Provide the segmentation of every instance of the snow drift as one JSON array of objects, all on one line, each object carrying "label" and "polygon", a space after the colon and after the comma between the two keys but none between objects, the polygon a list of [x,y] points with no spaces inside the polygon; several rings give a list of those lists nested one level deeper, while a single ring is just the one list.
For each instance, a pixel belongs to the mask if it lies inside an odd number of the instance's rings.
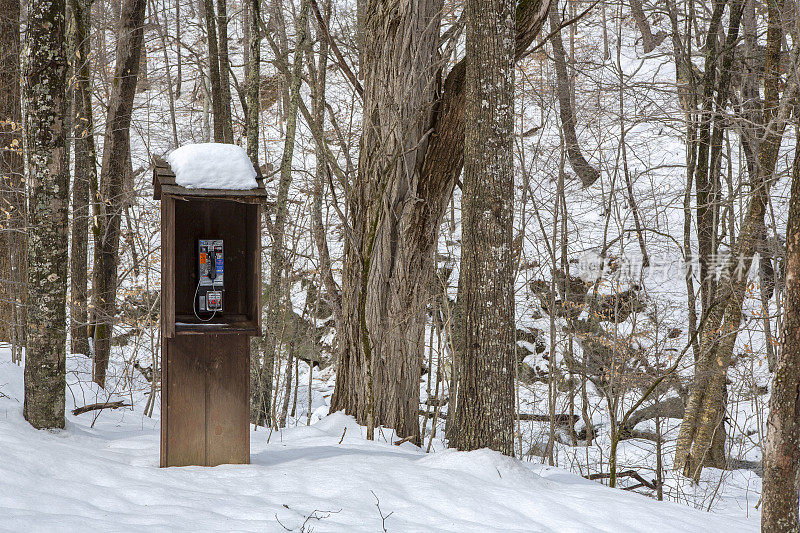
[{"label": "snow drift", "polygon": [[[446,449],[427,454],[409,443],[395,447],[392,432],[379,429],[374,442],[365,440],[366,429],[344,414],[332,414],[309,426],[302,425],[279,432],[256,431],[251,434],[252,464],[159,469],[158,464],[158,420],[142,416],[140,400],[134,409],[77,415],[68,414],[65,431],[36,431],[22,419],[23,369],[11,363],[8,350],[0,348],[0,513],[0,530],[19,531],[155,531],[311,531],[407,531],[646,532],[758,531],[757,516],[746,522],[609,488],[557,468],[512,459],[490,451],[459,452]],[[67,406],[106,399],[104,393],[84,383],[69,387]],[[81,372],[89,359],[71,355],[68,362],[71,377]]]}]

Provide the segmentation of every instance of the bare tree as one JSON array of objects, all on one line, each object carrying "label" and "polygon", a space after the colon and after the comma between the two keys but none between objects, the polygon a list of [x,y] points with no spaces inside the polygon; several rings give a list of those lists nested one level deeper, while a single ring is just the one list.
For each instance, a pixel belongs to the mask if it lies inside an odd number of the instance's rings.
[{"label": "bare tree", "polygon": [[25,103],[27,130],[26,154],[27,158],[26,180],[30,187],[29,217],[30,231],[28,258],[28,302],[27,327],[28,333],[25,368],[24,416],[35,428],[64,428],[65,397],[67,249],[69,181],[66,156],[66,75],[68,70],[65,43],[66,4],[64,0],[54,0],[50,2],[29,2],[28,7],[26,46],[28,56],[25,65]]},{"label": "bare tree", "polygon": [[[358,176],[349,195],[352,236],[346,243],[343,283],[343,329],[336,387],[331,405],[333,410],[343,409],[370,427],[380,423],[395,428],[402,435],[416,438],[419,433],[418,415],[420,366],[423,359],[425,309],[432,275],[432,250],[438,238],[440,224],[463,163],[465,64],[463,60],[453,67],[438,91],[436,72],[441,68],[435,55],[440,7],[435,1],[369,3],[365,10],[365,44],[361,71],[364,81],[364,120]],[[539,32],[549,10],[549,0],[520,2],[516,10],[515,61],[520,59]]]},{"label": "bare tree", "polygon": [[796,143],[787,232],[785,310],[782,343],[776,366],[771,393],[764,461],[762,524],[762,531],[781,533],[796,532],[800,527],[798,512],[798,499],[800,492],[798,477],[800,470],[800,419],[797,414],[800,409],[800,137]]},{"label": "bare tree", "polygon": [[94,351],[93,379],[99,386],[105,386],[105,379],[109,361],[113,328],[116,308],[117,270],[119,259],[120,224],[124,208],[124,180],[130,147],[130,123],[141,55],[140,50],[143,44],[143,28],[146,0],[123,0],[116,50],[116,69],[106,125],[100,180],[100,198],[93,273]]},{"label": "bare tree", "polygon": [[0,249],[5,250],[0,256],[0,324],[0,339],[12,343],[12,360],[17,361],[21,353],[24,316],[22,315],[24,295],[25,249],[25,225],[26,211],[23,179],[23,155],[20,83],[20,41],[19,37],[20,11],[19,0],[6,0],[0,4],[0,50],[4,50],[0,57],[0,210],[6,214],[0,226]]},{"label": "bare tree", "polygon": [[270,411],[270,399],[272,394],[273,366],[280,347],[279,338],[281,336],[283,311],[290,303],[288,299],[284,300],[282,287],[284,271],[286,264],[286,252],[284,248],[285,229],[288,212],[288,197],[292,179],[292,163],[295,145],[302,75],[304,50],[307,45],[308,0],[304,0],[296,25],[296,41],[290,92],[290,104],[287,114],[286,135],[280,169],[280,178],[276,201],[275,218],[271,229],[273,240],[270,256],[270,276],[268,289],[267,310],[268,318],[264,344],[264,357],[258,373],[257,387],[254,392],[256,413],[255,422],[261,424],[267,421]]},{"label": "bare tree", "polygon": [[73,353],[89,354],[90,350],[87,331],[88,317],[88,251],[89,221],[91,217],[90,189],[97,189],[96,154],[94,140],[94,126],[92,109],[90,60],[91,54],[90,36],[91,24],[91,3],[84,0],[69,0],[73,22],[75,45],[75,77],[73,103],[74,112],[75,156],[75,172],[73,180],[72,201],[72,218],[70,270],[70,327],[71,349]]},{"label": "bare tree", "polygon": [[462,220],[463,322],[455,325],[463,331],[463,351],[460,355],[455,447],[465,450],[488,447],[509,455],[514,455],[515,385],[516,345],[515,332],[513,228],[514,194],[513,134],[514,130],[514,0],[468,0],[466,4],[466,49],[465,120],[472,125],[465,134]]},{"label": "bare tree", "polygon": [[[761,122],[757,172],[750,176],[751,191],[748,208],[730,257],[723,266],[722,281],[713,293],[713,299],[704,311],[699,354],[685,415],[677,441],[674,468],[697,481],[704,466],[725,467],[727,462],[720,436],[724,434],[724,422],[727,371],[733,356],[733,351],[740,326],[749,270],[756,247],[762,235],[769,190],[788,117],[791,102],[797,90],[796,80],[786,86],[783,99],[780,93],[780,52],[783,30],[780,0],[769,4],[764,87],[764,101]],[[732,11],[734,15],[726,42],[727,49],[736,41],[737,26],[743,12],[743,0],[735,0]],[[723,74],[726,66],[731,67],[726,60],[723,64]]]},{"label": "bare tree", "polygon": [[554,62],[556,73],[556,87],[559,105],[559,114],[567,155],[571,166],[585,187],[591,186],[599,177],[599,172],[586,161],[578,143],[576,131],[576,122],[572,94],[572,85],[567,70],[567,64],[566,52],[561,38],[560,27],[562,23],[557,0],[552,0],[549,15],[549,23],[552,34],[551,41],[553,49]]},{"label": "bare tree", "polygon": [[261,43],[260,22],[260,0],[250,0],[247,4],[246,14],[247,20],[245,26],[248,39],[246,44],[247,54],[246,68],[247,88],[247,153],[254,165],[258,166],[259,111],[260,69],[260,47]]}]

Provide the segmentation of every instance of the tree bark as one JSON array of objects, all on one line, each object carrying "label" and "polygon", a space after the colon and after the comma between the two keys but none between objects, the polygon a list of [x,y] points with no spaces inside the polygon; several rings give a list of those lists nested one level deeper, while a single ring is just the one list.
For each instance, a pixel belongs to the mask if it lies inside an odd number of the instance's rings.
[{"label": "tree bark", "polygon": [[586,161],[579,146],[576,131],[576,122],[572,99],[571,95],[572,91],[566,65],[566,54],[560,33],[561,19],[558,8],[558,0],[552,0],[549,13],[550,28],[553,33],[551,40],[553,51],[556,74],[556,89],[559,105],[559,113],[567,155],[571,166],[581,181],[584,187],[590,187],[599,177],[599,172]]},{"label": "tree bark", "polygon": [[[402,437],[419,437],[418,411],[420,366],[423,356],[424,315],[432,273],[432,256],[442,218],[463,164],[465,61],[452,68],[440,90],[434,85],[440,65],[435,57],[440,1],[394,2],[370,2],[365,11],[365,46],[361,71],[364,81],[364,122],[358,175],[349,198],[353,238],[346,241],[343,287],[343,327],[336,387],[332,401],[332,410],[344,410],[365,424],[381,424],[395,428]],[[540,30],[549,10],[549,0],[524,0],[517,3],[515,60],[519,60]]]},{"label": "tree bark", "polygon": [[660,31],[655,34],[653,34],[649,23],[645,14],[641,0],[630,0],[631,12],[638,28],[642,36],[643,48],[645,54],[649,54],[666,38],[667,34]]},{"label": "tree bark", "polygon": [[130,145],[130,122],[138,75],[141,48],[143,44],[143,28],[146,0],[123,0],[117,43],[116,66],[104,140],[100,182],[100,197],[97,238],[95,242],[95,261],[93,273],[93,299],[95,323],[94,332],[94,350],[93,381],[104,388],[109,359],[113,326],[116,310],[117,269],[119,257],[120,224],[124,205],[124,178]]},{"label": "tree bark", "polygon": [[26,350],[24,416],[35,428],[63,428],[65,423],[66,295],[68,259],[67,255],[69,180],[66,156],[66,76],[68,68],[65,45],[65,28],[66,6],[64,0],[53,0],[49,2],[29,2],[26,47],[28,54],[25,71],[26,77],[27,169],[26,180],[30,190],[30,231],[28,258],[28,341]]},{"label": "tree bark", "polygon": [[84,0],[71,0],[70,4],[73,20],[76,51],[75,77],[73,103],[74,109],[75,161],[75,172],[73,180],[72,209],[72,254],[70,258],[70,324],[71,352],[89,355],[90,351],[87,329],[88,321],[88,241],[90,212],[90,184],[95,182],[97,177],[91,93],[90,55],[91,3]]},{"label": "tree bark", "polygon": [[225,142],[224,107],[221,84],[219,54],[216,25],[215,21],[213,0],[203,0],[204,4],[204,13],[206,25],[206,35],[208,43],[209,65],[209,75],[211,90],[211,97],[213,121],[213,137],[215,142]]},{"label": "tree bark", "polygon": [[221,105],[223,138],[222,142],[232,144],[233,138],[231,111],[231,96],[229,71],[230,65],[228,50],[228,31],[227,0],[217,0],[217,21],[218,43],[219,79],[219,94]]},{"label": "tree bark", "polygon": [[[317,157],[316,162],[315,176],[312,194],[313,198],[311,212],[312,235],[318,252],[320,265],[320,275],[325,291],[325,301],[331,306],[337,331],[341,331],[342,317],[340,289],[334,278],[332,266],[322,211],[325,188],[325,179],[330,173],[324,157]],[[311,73],[312,85],[311,89],[312,105],[311,113],[317,129],[323,131],[325,119],[325,103],[328,57],[329,48],[327,39],[319,39],[318,63],[314,65],[313,56],[309,58],[309,69]],[[326,28],[329,22],[331,13],[331,2],[327,0],[323,6],[324,13],[319,13]],[[324,148],[319,146],[319,153],[324,153]]]},{"label": "tree bark", "polygon": [[770,397],[766,444],[764,452],[762,531],[781,533],[797,532],[800,527],[798,512],[800,457],[800,138],[796,143],[786,241],[785,305],[782,343],[778,358]]},{"label": "tree bark", "polygon": [[254,165],[258,167],[259,109],[260,71],[260,46],[261,42],[260,23],[260,0],[249,0],[247,4],[246,16],[248,17],[247,32],[249,38],[246,46],[248,51],[247,72],[247,153]]},{"label": "tree bark", "polygon": [[467,0],[466,5],[466,54],[465,119],[471,126],[465,134],[462,209],[462,249],[461,268],[464,272],[463,321],[455,326],[463,330],[464,348],[461,357],[457,402],[455,447],[462,450],[472,450],[486,447],[514,456],[515,391],[514,386],[515,364],[514,260],[513,247],[514,170],[513,157],[514,107],[514,52],[512,46],[514,35],[513,0]]},{"label": "tree bark", "polygon": [[401,437],[419,438],[418,406],[420,369],[422,361],[425,302],[423,292],[413,286],[427,287],[430,257],[417,257],[406,234],[419,231],[410,216],[419,196],[420,177],[436,98],[438,62],[437,52],[442,0],[391,1],[383,2],[370,0],[365,7],[361,72],[364,80],[364,110],[358,174],[349,197],[353,240],[346,243],[343,283],[343,315],[342,350],[333,409],[344,409],[366,425],[370,439],[377,424],[395,428]]}]

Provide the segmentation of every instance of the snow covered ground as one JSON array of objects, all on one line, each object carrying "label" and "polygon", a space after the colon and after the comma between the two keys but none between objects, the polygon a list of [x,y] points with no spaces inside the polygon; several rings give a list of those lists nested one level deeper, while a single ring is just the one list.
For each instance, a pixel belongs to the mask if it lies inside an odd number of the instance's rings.
[{"label": "snow covered ground", "polygon": [[[366,440],[364,428],[340,413],[318,419],[325,406],[318,407],[309,427],[304,422],[280,432],[252,431],[251,436],[252,464],[160,469],[158,465],[158,410],[152,419],[142,415],[143,401],[134,401],[134,408],[75,416],[68,412],[65,431],[36,431],[22,419],[23,369],[11,363],[8,349],[0,349],[0,531],[179,531],[418,531],[665,532],[758,531],[758,516],[733,518],[606,487],[566,471],[506,457],[484,449],[470,453],[441,449],[428,454],[411,444],[394,445],[390,432],[381,432],[374,443]],[[93,401],[97,391],[80,379],[88,367],[83,356],[71,356],[68,362],[70,385],[67,395],[67,409]]]}]

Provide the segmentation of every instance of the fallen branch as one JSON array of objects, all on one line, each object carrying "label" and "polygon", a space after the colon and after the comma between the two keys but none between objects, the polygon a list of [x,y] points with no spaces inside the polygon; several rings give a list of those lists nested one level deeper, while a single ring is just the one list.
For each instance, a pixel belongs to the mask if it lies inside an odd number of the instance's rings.
[{"label": "fallen branch", "polygon": [[[549,422],[551,419],[549,414],[520,413],[518,416],[520,421],[526,421]],[[570,423],[570,416],[573,426],[580,419],[579,415],[557,414],[553,418],[554,422],[559,425],[566,425]],[[420,409],[418,412],[420,416],[425,416],[429,418],[434,418],[434,413]],[[438,413],[438,418],[446,420],[447,416],[446,413],[442,413]]]},{"label": "fallen branch", "polygon": [[[639,485],[624,489],[627,490],[632,490],[644,486],[651,490],[657,490],[656,480],[648,481],[645,479],[634,470],[633,469],[615,473],[617,477],[630,477],[639,482]],[[604,479],[612,477],[612,473],[604,473],[599,473],[591,474],[585,477],[590,480]]]},{"label": "fallen branch", "polygon": [[72,410],[72,414],[76,416],[88,412],[97,410],[110,409],[116,409],[124,407],[132,407],[132,404],[126,404],[121,400],[117,401],[105,402],[90,404],[80,407],[78,407]]}]

